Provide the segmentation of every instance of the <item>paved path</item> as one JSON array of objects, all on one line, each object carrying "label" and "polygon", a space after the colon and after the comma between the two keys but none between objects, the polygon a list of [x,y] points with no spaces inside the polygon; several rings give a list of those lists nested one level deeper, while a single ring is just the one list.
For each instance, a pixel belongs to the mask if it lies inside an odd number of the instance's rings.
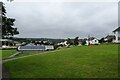
[{"label": "paved path", "polygon": [[[14,55],[10,57],[9,58],[11,59],[8,59],[0,61],[0,80],[2,79],[3,80],[9,80],[10,78],[8,71],[6,70],[2,64],[3,63],[7,62],[8,61],[14,60],[27,57],[38,55],[47,53],[49,52],[45,52],[41,53],[35,54],[24,56],[19,57],[15,58],[12,58]],[[15,55],[18,54],[20,53],[16,53]]]},{"label": "paved path", "polygon": [[23,56],[20,57],[7,59],[2,61],[4,63],[8,61],[14,60],[27,57],[38,55],[43,54],[45,54],[49,52],[44,52],[42,53],[34,54]]},{"label": "paved path", "polygon": [[[1,71],[0,75],[0,79],[3,78],[2,80],[9,80],[10,78],[8,71],[6,70],[2,64],[8,61],[14,60],[27,57],[34,56],[42,54],[47,54],[49,51],[48,52],[39,53],[37,54],[33,54],[25,56],[18,57],[16,58],[11,58],[14,56],[20,53],[17,53],[9,58],[9,59],[4,60],[0,61],[0,73]],[[54,51],[50,51],[51,52],[56,52]]]},{"label": "paved path", "polygon": [[21,53],[22,52],[17,52],[12,55],[7,58],[12,58]]},{"label": "paved path", "polygon": [[[34,56],[42,54],[46,54],[46,53],[60,51],[58,50],[53,51],[55,50],[52,51],[48,51],[36,54],[34,54],[23,56],[15,58],[12,58],[14,56],[18,55],[18,54],[22,52],[16,52],[18,53],[11,55],[13,56],[9,56],[12,57],[7,59],[6,60],[2,60],[2,63],[4,63],[8,61],[14,60],[27,57]],[[67,49],[69,49],[68,47]]]},{"label": "paved path", "polygon": [[13,58],[8,59],[4,60],[1,61],[4,63],[8,61],[14,60],[27,57],[34,56],[42,54],[46,54],[50,52],[54,52],[59,51],[57,50],[55,51],[49,51],[36,54],[33,54],[24,56]]}]

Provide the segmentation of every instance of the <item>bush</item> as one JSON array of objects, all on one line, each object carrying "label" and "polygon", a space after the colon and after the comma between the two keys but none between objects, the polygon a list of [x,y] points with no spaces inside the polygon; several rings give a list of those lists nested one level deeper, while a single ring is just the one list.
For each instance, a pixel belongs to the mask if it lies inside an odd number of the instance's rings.
[{"label": "bush", "polygon": [[86,43],[85,39],[83,42],[82,40],[82,45],[85,45]]}]

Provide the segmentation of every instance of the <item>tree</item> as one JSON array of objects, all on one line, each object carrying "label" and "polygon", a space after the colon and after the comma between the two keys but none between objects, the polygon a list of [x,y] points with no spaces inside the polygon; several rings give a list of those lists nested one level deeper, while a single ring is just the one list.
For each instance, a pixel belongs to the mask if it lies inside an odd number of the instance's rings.
[{"label": "tree", "polygon": [[83,40],[82,43],[82,45],[85,45],[86,44],[86,40]]},{"label": "tree", "polygon": [[80,37],[76,37],[74,40],[74,45],[78,45],[79,43],[79,39],[78,38]]},{"label": "tree", "polygon": [[73,43],[71,39],[69,37],[67,40],[67,44],[72,45],[73,45]]},{"label": "tree", "polygon": [[105,38],[102,38],[98,41],[101,43],[105,42],[104,39]]},{"label": "tree", "polygon": [[19,33],[17,29],[17,28],[14,27],[14,25],[15,19],[6,17],[6,12],[5,7],[6,6],[2,5],[2,37],[4,38],[8,38],[12,36],[13,37],[15,35],[19,34]]}]

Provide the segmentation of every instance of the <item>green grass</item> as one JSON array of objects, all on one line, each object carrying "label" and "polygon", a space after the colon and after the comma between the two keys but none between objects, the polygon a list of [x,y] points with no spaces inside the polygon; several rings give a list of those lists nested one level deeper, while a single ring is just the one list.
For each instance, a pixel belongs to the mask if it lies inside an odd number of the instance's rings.
[{"label": "green grass", "polygon": [[[0,50],[0,60],[1,60],[4,59],[2,60],[6,59],[13,54],[17,52],[15,49],[13,50]],[[15,58],[25,56],[35,54],[42,53],[42,50],[41,52],[39,51],[34,51],[36,52],[32,51],[34,52],[24,52],[19,54],[14,57]]]},{"label": "green grass", "polygon": [[24,56],[36,54],[43,53],[43,51],[34,51],[30,52],[26,51],[27,52],[22,52],[19,54],[15,56],[15,58]]},{"label": "green grass", "polygon": [[5,59],[18,51],[15,50],[0,50],[0,60]]},{"label": "green grass", "polygon": [[49,52],[49,54],[45,54],[29,57],[15,60],[7,62],[4,65],[9,72],[12,79],[13,78],[113,78],[118,77],[118,45],[110,44],[111,45],[106,45],[90,46],[74,47],[58,50],[54,52]]}]

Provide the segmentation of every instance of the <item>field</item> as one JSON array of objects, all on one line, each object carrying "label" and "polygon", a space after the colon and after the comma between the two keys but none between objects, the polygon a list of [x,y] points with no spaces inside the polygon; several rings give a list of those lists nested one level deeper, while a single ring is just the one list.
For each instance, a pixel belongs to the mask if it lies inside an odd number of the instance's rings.
[{"label": "field", "polygon": [[0,60],[5,59],[18,51],[15,50],[0,50]]},{"label": "field", "polygon": [[30,51],[28,51],[24,52],[22,54],[22,52],[14,57],[15,58],[24,56],[37,54],[45,52],[46,51],[34,51],[28,52]]},{"label": "field", "polygon": [[15,60],[4,63],[5,68],[9,71],[11,78],[113,78],[118,77],[118,45],[113,44],[109,44],[109,45],[83,46],[79,46],[68,48],[63,49],[54,51],[47,54],[42,54],[35,56],[28,57]]},{"label": "field", "polygon": [[[0,50],[0,60],[2,60],[6,59],[10,56],[16,53],[18,51],[15,49],[13,50]],[[34,54],[43,53],[43,51],[33,51],[31,52],[23,52],[22,54],[22,52],[19,54],[13,57],[14,58],[25,56]]]}]

